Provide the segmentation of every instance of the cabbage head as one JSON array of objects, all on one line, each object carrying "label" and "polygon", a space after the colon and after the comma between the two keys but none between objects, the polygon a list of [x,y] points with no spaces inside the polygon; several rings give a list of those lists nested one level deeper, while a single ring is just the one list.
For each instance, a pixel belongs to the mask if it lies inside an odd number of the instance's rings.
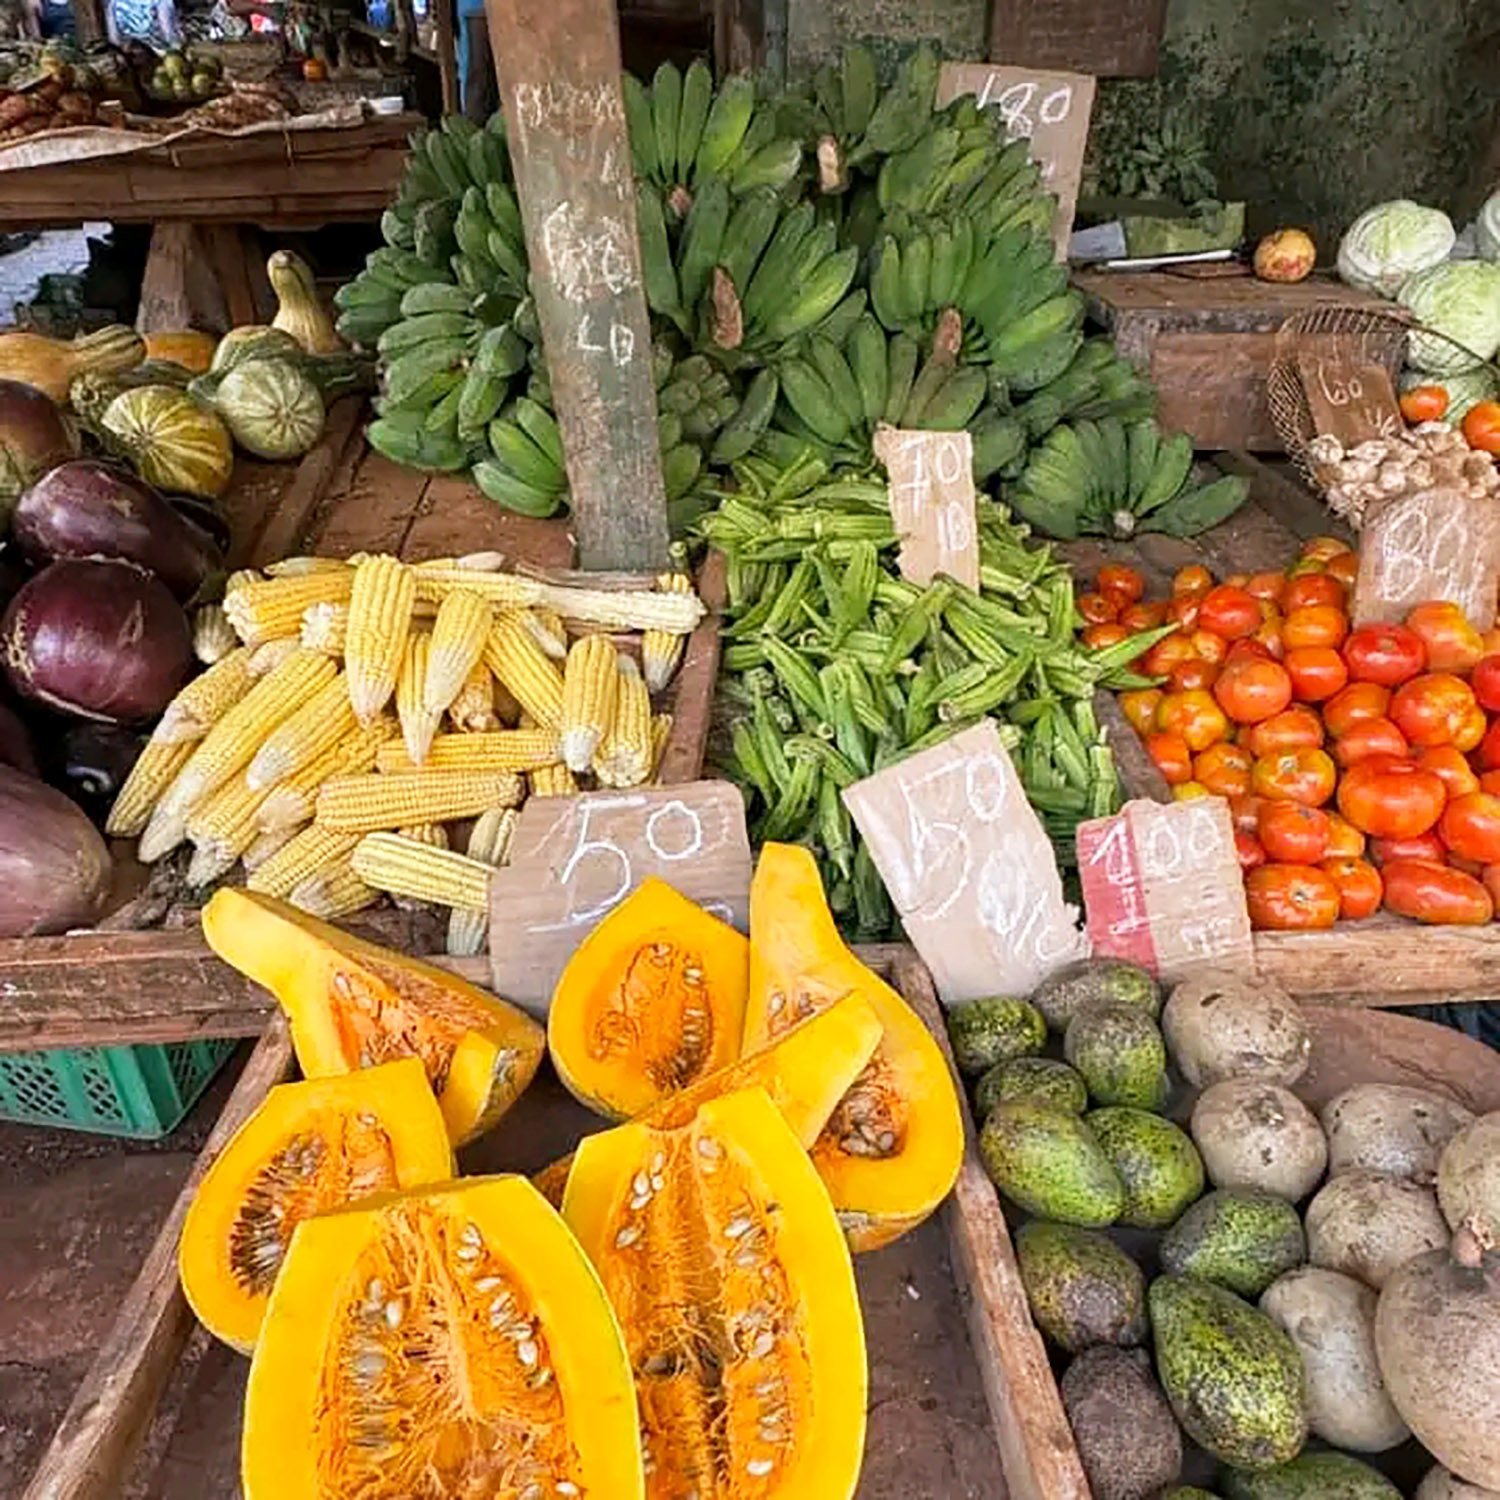
[{"label": "cabbage head", "polygon": [[1500,261],[1500,192],[1486,201],[1480,210],[1475,227],[1478,255],[1487,261]]},{"label": "cabbage head", "polygon": [[1464,346],[1462,351],[1443,341],[1414,331],[1409,337],[1408,362],[1420,370],[1442,375],[1464,373],[1492,357],[1500,347],[1500,266],[1486,261],[1453,261],[1415,274],[1401,288],[1398,300],[1425,325]]},{"label": "cabbage head", "polygon": [[1394,298],[1407,278],[1416,273],[1438,265],[1448,257],[1457,235],[1446,213],[1406,200],[1396,200],[1369,209],[1354,222],[1340,243],[1336,265],[1343,280],[1354,287]]},{"label": "cabbage head", "polygon": [[1482,365],[1474,369],[1458,374],[1439,377],[1416,370],[1409,370],[1401,378],[1401,389],[1405,391],[1417,386],[1439,386],[1448,393],[1448,405],[1442,420],[1450,426],[1458,425],[1471,407],[1481,401],[1494,399],[1500,392],[1500,380],[1489,366]]}]

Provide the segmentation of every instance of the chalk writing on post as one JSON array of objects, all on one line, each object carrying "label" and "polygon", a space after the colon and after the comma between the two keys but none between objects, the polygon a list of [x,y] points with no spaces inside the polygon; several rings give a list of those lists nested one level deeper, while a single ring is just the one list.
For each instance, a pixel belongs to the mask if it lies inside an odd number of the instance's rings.
[{"label": "chalk writing on post", "polygon": [[1027,992],[1054,970],[1086,952],[1075,909],[1066,905],[1050,842],[1030,805],[993,722],[987,721],[850,787],[842,794],[913,941],[932,972],[945,1004],[999,991]]},{"label": "chalk writing on post", "polygon": [[644,880],[654,875],[741,930],[747,925],[751,860],[741,796],[728,782],[698,782],[678,786],[530,801],[522,810],[513,840],[511,862],[491,878],[492,974],[497,991],[530,1008],[543,1011],[566,960],[586,934]]},{"label": "chalk writing on post", "polygon": [[971,437],[967,431],[943,432],[900,429],[882,425],[874,436],[873,449],[887,469],[889,502],[901,545],[898,557],[899,570],[908,581],[924,586],[941,572],[974,589],[979,587],[979,561]]}]

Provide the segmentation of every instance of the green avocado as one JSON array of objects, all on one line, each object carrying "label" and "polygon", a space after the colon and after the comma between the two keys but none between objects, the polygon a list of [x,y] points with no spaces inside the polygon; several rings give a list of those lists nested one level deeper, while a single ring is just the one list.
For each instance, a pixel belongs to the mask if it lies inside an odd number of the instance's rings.
[{"label": "green avocado", "polygon": [[977,1118],[982,1122],[997,1103],[1014,1099],[1030,1099],[1073,1114],[1083,1114],[1088,1104],[1087,1088],[1077,1071],[1064,1062],[1040,1057],[1018,1057],[995,1065],[982,1076],[974,1087],[974,1101]]},{"label": "green avocado", "polygon": [[1100,1105],[1123,1105],[1147,1110],[1160,1108],[1165,1102],[1166,1046],[1157,1024],[1141,1007],[1124,1001],[1101,1001],[1080,1009],[1069,1023],[1064,1038],[1064,1058],[1081,1074],[1092,1098]]},{"label": "green avocado", "polygon": [[1243,1469],[1264,1469],[1288,1463],[1300,1453],[1308,1432],[1301,1358],[1291,1340],[1264,1314],[1226,1289],[1196,1278],[1164,1275],[1152,1282],[1147,1293],[1159,1377],[1179,1420],[1190,1437],[1225,1463]]},{"label": "green avocado", "polygon": [[1033,1317],[1041,1331],[1066,1352],[1075,1353],[1094,1344],[1136,1345],[1144,1342],[1147,1333],[1144,1277],[1138,1265],[1106,1235],[1092,1230],[1035,1219],[1016,1232],[1015,1245],[1019,1271]]},{"label": "green avocado", "polygon": [[1105,1227],[1117,1218],[1125,1203],[1124,1184],[1089,1127],[1078,1117],[1033,1101],[1017,1100],[1000,1103],[991,1112],[980,1134],[979,1150],[993,1181],[1018,1207],[1041,1218],[1088,1227]]},{"label": "green avocado", "polygon": [[1258,1297],[1279,1276],[1307,1262],[1307,1247],[1303,1224],[1294,1204],[1263,1189],[1233,1188],[1213,1191],[1194,1204],[1167,1230],[1160,1243],[1160,1264],[1167,1273],[1200,1277],[1218,1283],[1246,1298]]},{"label": "green avocado", "polygon": [[1401,1491],[1383,1475],[1367,1464],[1340,1452],[1306,1453],[1282,1466],[1257,1472],[1226,1469],[1219,1478],[1228,1500],[1401,1500]]},{"label": "green avocado", "polygon": [[1211,1492],[1195,1486],[1173,1486],[1158,1493],[1154,1500],[1219,1500],[1218,1496]]},{"label": "green avocado", "polygon": [[1089,959],[1068,966],[1049,977],[1029,998],[1054,1031],[1065,1031],[1074,1014],[1084,1006],[1103,1001],[1121,1001],[1134,1004],[1154,1018],[1160,1015],[1163,1002],[1161,989],[1151,974],[1143,968],[1118,959]]},{"label": "green avocado", "polygon": [[1126,1201],[1118,1222],[1136,1228],[1159,1229],[1173,1223],[1202,1194],[1205,1183],[1203,1163],[1195,1145],[1185,1132],[1168,1120],[1144,1110],[1115,1106],[1092,1111],[1084,1119],[1125,1184]]},{"label": "green avocado", "polygon": [[948,1012],[947,1021],[950,1040],[959,1069],[965,1076],[975,1076],[1004,1061],[1041,1052],[1046,1040],[1046,1024],[1039,1011],[1025,999],[1009,996],[988,996],[961,1003]]}]

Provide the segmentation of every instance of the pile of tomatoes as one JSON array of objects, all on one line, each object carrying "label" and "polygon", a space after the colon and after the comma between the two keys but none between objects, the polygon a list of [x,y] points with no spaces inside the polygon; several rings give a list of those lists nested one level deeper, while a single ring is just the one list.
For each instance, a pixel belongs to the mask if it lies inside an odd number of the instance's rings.
[{"label": "pile of tomatoes", "polygon": [[1222,795],[1230,806],[1251,921],[1258,929],[1319,929],[1386,909],[1427,923],[1489,922],[1500,903],[1500,630],[1481,635],[1451,602],[1421,603],[1400,622],[1352,627],[1345,606],[1357,567],[1356,555],[1334,538],[1316,538],[1285,573],[1238,574],[1218,584],[1201,565],[1178,571],[1170,601],[1149,601],[1140,572],[1117,564],[1100,568],[1095,591],[1080,596],[1084,643],[1100,649],[1141,631],[1176,626],[1141,655],[1136,666],[1162,685],[1121,694],[1120,705],[1177,798]]}]

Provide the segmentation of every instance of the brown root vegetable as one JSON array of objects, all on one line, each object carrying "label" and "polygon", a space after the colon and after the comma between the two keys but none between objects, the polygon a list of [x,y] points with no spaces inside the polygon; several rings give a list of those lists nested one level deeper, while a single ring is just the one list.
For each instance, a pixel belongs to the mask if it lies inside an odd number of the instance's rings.
[{"label": "brown root vegetable", "polygon": [[0,938],[56,933],[91,924],[100,916],[111,878],[111,859],[103,840],[81,810],[59,792],[35,778],[6,766],[0,766]]},{"label": "brown root vegetable", "polygon": [[1204,1091],[1194,1108],[1190,1128],[1210,1180],[1218,1188],[1260,1188],[1296,1203],[1311,1192],[1323,1175],[1327,1161],[1327,1147],[1321,1126],[1308,1107],[1285,1087],[1256,1078],[1236,1078],[1217,1083]]},{"label": "brown root vegetable", "polygon": [[1500,1110],[1471,1121],[1448,1142],[1440,1159],[1437,1174],[1437,1192],[1443,1213],[1451,1229],[1469,1228],[1486,1248],[1500,1248]]},{"label": "brown root vegetable", "polygon": [[1095,1345],[1075,1358],[1061,1380],[1061,1395],[1094,1500],[1146,1500],[1180,1477],[1183,1458],[1182,1435],[1167,1399],[1153,1375],[1146,1352],[1124,1350],[1111,1345]]},{"label": "brown root vegetable", "polygon": [[4,529],[19,494],[44,472],[74,455],[77,445],[57,404],[42,390],[16,380],[0,379],[0,530]]},{"label": "brown root vegetable", "polygon": [[51,564],[19,590],[0,618],[0,662],[14,690],[25,698],[71,714],[111,722],[136,722],[157,716],[183,684],[193,663],[190,628],[182,609],[162,582],[135,564],[111,560],[71,559]]},{"label": "brown root vegetable", "polygon": [[1162,1028],[1172,1055],[1184,1077],[1194,1087],[1203,1088],[1233,1077],[1255,1077],[1283,1085],[1295,1084],[1309,1064],[1311,1039],[1300,1009],[1279,985],[1257,976],[1207,970],[1175,986],[1162,1014]]},{"label": "brown root vegetable", "polygon": [[1466,1483],[1458,1478],[1441,1465],[1435,1465],[1424,1477],[1415,1494],[1414,1500],[1500,1500],[1500,1491]]},{"label": "brown root vegetable", "polygon": [[1474,1118],[1469,1110],[1443,1095],[1424,1089],[1384,1083],[1369,1083],[1353,1086],[1326,1103],[1320,1116],[1329,1141],[1329,1170],[1334,1176],[1346,1171],[1367,1170],[1429,1184],[1435,1179],[1440,1155],[1450,1139]]},{"label": "brown root vegetable", "polygon": [[1347,1172],[1329,1180],[1308,1205],[1305,1217],[1310,1263],[1353,1275],[1378,1290],[1405,1261],[1448,1243],[1448,1233],[1433,1190],[1411,1181],[1363,1171]]}]

